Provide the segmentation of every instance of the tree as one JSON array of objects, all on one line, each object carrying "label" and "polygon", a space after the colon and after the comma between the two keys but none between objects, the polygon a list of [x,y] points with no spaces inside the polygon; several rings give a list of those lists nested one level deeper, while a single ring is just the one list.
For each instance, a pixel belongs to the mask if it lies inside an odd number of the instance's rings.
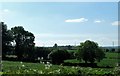
[{"label": "tree", "polygon": [[35,46],[34,39],[35,37],[34,36],[31,32],[25,31],[24,38],[23,36],[24,43],[23,41],[24,45],[23,43],[24,53],[23,51],[24,55],[25,57],[26,55],[26,58],[30,59],[30,60],[34,58],[33,54],[34,52],[34,44]]},{"label": "tree", "polygon": [[69,51],[70,50],[72,49],[72,46],[70,45],[67,46]]},{"label": "tree", "polygon": [[0,22],[0,26],[2,26],[2,55],[4,59],[6,57],[4,56],[8,53],[6,52],[11,52],[12,50],[11,51],[12,47],[12,44],[11,43],[13,40],[13,36],[11,31],[9,30],[7,30],[7,25],[3,23],[5,22]]},{"label": "tree", "polygon": [[35,37],[34,36],[31,32],[25,31],[23,27],[21,26],[18,26],[11,28],[11,30],[13,34],[16,46],[15,44],[15,51],[18,58],[20,61],[22,58],[26,58],[30,57],[30,60],[32,58],[32,54],[34,47],[35,43],[34,42]]},{"label": "tree", "polygon": [[54,50],[57,50],[58,49],[58,45],[55,43],[53,47]]},{"label": "tree", "polygon": [[109,52],[109,49],[106,49],[106,52]]},{"label": "tree", "polygon": [[[80,56],[77,58],[82,59],[86,62],[85,63],[89,62],[94,63],[95,59],[103,59],[98,57],[100,57],[99,54],[96,54],[101,51],[97,49],[99,49],[99,48],[97,43],[89,40],[87,40],[83,43],[80,43],[78,54]],[[101,55],[101,54],[100,53],[100,55]]]},{"label": "tree", "polygon": [[115,49],[113,48],[112,47],[111,52],[115,52]]},{"label": "tree", "polygon": [[96,59],[99,63],[100,61],[101,60],[104,58],[105,58],[105,54],[101,48],[99,48],[95,51],[96,57]]},{"label": "tree", "polygon": [[64,60],[68,59],[70,56],[69,52],[66,50],[53,50],[49,55],[50,59],[51,59],[53,64],[59,64],[64,62]]}]

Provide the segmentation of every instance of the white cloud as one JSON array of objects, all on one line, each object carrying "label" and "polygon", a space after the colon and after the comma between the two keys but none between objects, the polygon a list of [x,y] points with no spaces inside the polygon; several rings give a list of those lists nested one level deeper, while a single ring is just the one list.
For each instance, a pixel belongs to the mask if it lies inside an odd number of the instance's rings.
[{"label": "white cloud", "polygon": [[2,9],[1,11],[0,9],[0,13],[1,15],[5,14],[10,13],[10,10],[6,9]]},{"label": "white cloud", "polygon": [[78,19],[68,19],[64,21],[66,22],[85,22],[89,20],[85,18],[80,18]]},{"label": "white cloud", "polygon": [[11,11],[7,9],[6,9],[5,9],[2,11],[7,13]]},{"label": "white cloud", "polygon": [[11,11],[7,9],[0,9],[0,21],[3,21],[4,22],[6,17],[7,18],[9,18],[7,17],[11,15]]},{"label": "white cloud", "polygon": [[14,25],[13,27],[18,26],[24,26],[21,24],[16,24],[18,25]]},{"label": "white cloud", "polygon": [[99,20],[95,20],[94,23],[101,23],[103,21]]},{"label": "white cloud", "polygon": [[120,25],[120,21],[115,21],[111,24],[116,26]]}]

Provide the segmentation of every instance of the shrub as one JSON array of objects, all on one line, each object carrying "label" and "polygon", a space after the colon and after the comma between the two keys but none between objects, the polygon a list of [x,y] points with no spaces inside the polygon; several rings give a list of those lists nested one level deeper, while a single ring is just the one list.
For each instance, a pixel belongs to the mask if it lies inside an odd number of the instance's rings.
[{"label": "shrub", "polygon": [[53,50],[49,55],[50,59],[51,59],[53,64],[59,64],[64,62],[64,60],[68,59],[70,56],[69,52],[66,50]]}]

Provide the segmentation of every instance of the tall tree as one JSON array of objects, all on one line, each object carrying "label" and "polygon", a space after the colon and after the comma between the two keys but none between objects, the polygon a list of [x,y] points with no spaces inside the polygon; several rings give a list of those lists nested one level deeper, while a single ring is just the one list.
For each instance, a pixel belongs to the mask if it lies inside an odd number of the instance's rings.
[{"label": "tall tree", "polygon": [[[83,59],[85,61],[86,64],[88,62],[94,63],[95,60],[98,59],[101,60],[104,57],[103,56],[100,58],[100,55],[104,54],[103,52],[101,53],[101,50],[99,48],[98,44],[96,42],[93,42],[93,41],[87,40],[85,42],[80,44],[80,46],[79,46],[79,54],[78,54],[80,59]],[[100,53],[98,54],[98,53]],[[99,55],[99,54],[101,54]]]},{"label": "tall tree", "polygon": [[25,31],[23,27],[21,26],[18,26],[11,28],[14,38],[16,46],[15,44],[15,51],[17,56],[20,61],[22,57],[23,58],[27,58],[32,56],[32,51],[33,53],[32,49],[33,49],[35,44],[34,43],[34,38],[35,38],[33,34],[31,32]]},{"label": "tall tree", "polygon": [[12,51],[11,50],[12,44],[11,43],[13,40],[13,36],[11,31],[9,30],[7,30],[7,26],[8,25],[4,24],[4,22],[0,22],[0,26],[2,26],[2,53],[3,59],[7,53],[8,52]]}]

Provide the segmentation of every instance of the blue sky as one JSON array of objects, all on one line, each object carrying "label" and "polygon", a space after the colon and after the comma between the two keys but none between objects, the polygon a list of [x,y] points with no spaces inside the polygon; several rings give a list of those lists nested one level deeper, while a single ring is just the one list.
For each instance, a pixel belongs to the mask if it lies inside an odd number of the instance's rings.
[{"label": "blue sky", "polygon": [[19,2],[17,3],[13,2],[7,3],[1,3],[0,14],[0,21],[4,21],[8,26],[8,29],[15,26],[22,26],[27,30],[31,32],[35,35],[35,40],[36,46],[52,46],[56,43],[59,45],[78,45],[86,40],[91,40],[96,42],[101,46],[112,46],[112,42],[114,41],[114,44],[117,45],[118,43],[118,3],[116,2]]}]

